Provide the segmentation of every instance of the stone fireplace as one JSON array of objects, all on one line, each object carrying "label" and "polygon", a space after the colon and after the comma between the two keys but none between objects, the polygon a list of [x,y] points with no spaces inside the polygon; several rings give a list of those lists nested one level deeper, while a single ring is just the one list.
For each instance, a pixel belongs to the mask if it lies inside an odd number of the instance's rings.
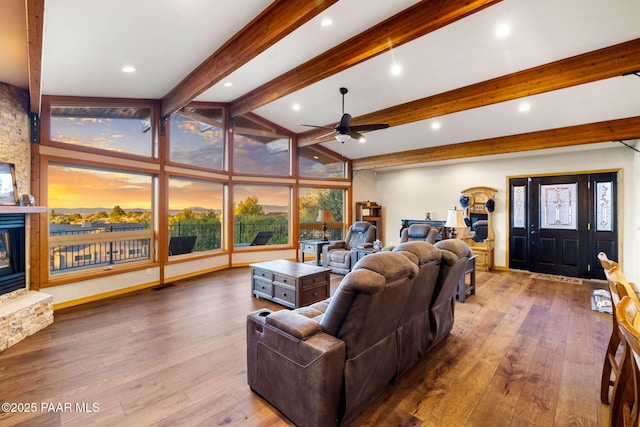
[{"label": "stone fireplace", "polygon": [[[29,276],[29,238],[28,221],[29,215],[45,213],[46,207],[0,206],[0,352],[12,345],[44,328],[53,322],[52,296],[38,291],[39,287]],[[0,82],[0,162],[16,164],[16,178],[19,194],[30,193],[31,142],[29,136],[29,95],[26,89],[19,88]]]},{"label": "stone fireplace", "polygon": [[53,322],[52,297],[45,293],[28,290],[26,251],[26,215],[47,211],[41,207],[0,206],[0,351],[39,331]]}]

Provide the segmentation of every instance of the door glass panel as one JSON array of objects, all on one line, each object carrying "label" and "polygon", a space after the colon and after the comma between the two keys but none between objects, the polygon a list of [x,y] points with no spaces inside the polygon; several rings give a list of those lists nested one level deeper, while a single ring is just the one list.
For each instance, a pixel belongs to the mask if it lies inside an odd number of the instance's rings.
[{"label": "door glass panel", "polygon": [[612,208],[613,204],[611,199],[612,195],[612,182],[596,182],[596,231],[613,231],[612,224]]},{"label": "door glass panel", "polygon": [[577,216],[576,212],[577,200],[577,183],[571,183],[569,184],[563,184],[541,185],[540,190],[540,208],[541,228],[552,229],[577,230]]},{"label": "door glass panel", "polygon": [[513,228],[525,228],[525,186],[514,186],[512,191],[513,191],[512,197],[513,203]]}]

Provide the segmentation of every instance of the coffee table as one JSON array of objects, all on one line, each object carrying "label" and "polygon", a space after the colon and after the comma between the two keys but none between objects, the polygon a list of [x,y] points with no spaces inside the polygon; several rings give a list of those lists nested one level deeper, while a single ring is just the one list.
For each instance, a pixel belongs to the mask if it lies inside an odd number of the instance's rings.
[{"label": "coffee table", "polygon": [[330,296],[330,269],[286,260],[275,260],[266,262],[251,264],[252,274],[251,284],[252,288],[252,295],[266,299],[291,308],[296,308],[320,301]]}]

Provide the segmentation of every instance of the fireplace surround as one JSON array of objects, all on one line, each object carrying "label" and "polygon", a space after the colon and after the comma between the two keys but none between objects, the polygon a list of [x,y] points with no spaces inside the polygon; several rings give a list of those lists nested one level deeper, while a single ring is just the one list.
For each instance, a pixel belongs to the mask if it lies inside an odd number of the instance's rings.
[{"label": "fireplace surround", "polygon": [[0,295],[12,292],[26,287],[25,256],[25,218],[26,214],[0,214]]},{"label": "fireplace surround", "polygon": [[29,285],[27,278],[28,269],[27,254],[27,220],[29,214],[38,214],[46,212],[46,207],[38,206],[0,206],[0,352],[14,344],[46,327],[53,322],[52,296],[45,293],[27,289]]}]

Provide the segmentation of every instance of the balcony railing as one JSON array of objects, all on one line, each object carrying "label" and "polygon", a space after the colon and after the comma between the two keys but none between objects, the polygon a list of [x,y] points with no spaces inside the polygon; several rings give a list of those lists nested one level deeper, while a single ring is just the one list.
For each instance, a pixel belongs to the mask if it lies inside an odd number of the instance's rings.
[{"label": "balcony railing", "polygon": [[70,230],[51,231],[49,236],[50,264],[50,271],[54,274],[66,271],[103,266],[107,267],[114,264],[151,259],[151,243],[153,236],[153,231],[142,227],[134,227],[119,228],[114,227],[102,228],[81,228]]},{"label": "balcony railing", "polygon": [[[149,260],[153,259],[152,251],[153,231],[142,226],[137,227],[129,225],[125,227],[78,228],[51,231],[49,237],[50,259],[50,270],[53,274],[130,262]],[[198,236],[193,252],[222,248],[222,232],[220,223],[208,224],[189,224],[177,222],[169,226],[169,237],[177,237],[194,235]],[[234,241],[236,245],[250,244],[258,231],[273,231],[274,234],[267,244],[289,244],[289,228],[287,224],[260,221],[251,223],[239,222],[234,224]],[[298,240],[322,240],[322,225],[315,223],[300,224],[300,235]],[[327,239],[332,240],[339,240],[343,238],[343,230],[341,222],[327,226]],[[290,242],[294,245],[298,242]]]},{"label": "balcony railing", "polygon": [[204,223],[191,224],[180,222],[175,222],[169,226],[169,238],[174,237],[198,236],[195,243],[193,250],[195,252],[219,249],[222,247],[222,226],[219,222],[210,224]]},{"label": "balcony railing", "polygon": [[[300,223],[300,240],[321,240],[323,236],[322,235],[322,225],[317,223]],[[343,239],[343,223],[332,223],[327,225],[326,235],[328,240],[339,240]]]}]

